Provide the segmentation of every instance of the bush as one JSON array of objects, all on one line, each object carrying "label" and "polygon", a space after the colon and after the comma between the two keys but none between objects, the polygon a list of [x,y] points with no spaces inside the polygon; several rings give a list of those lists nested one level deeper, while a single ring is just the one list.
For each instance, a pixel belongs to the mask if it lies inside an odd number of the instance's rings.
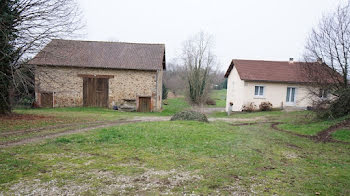
[{"label": "bush", "polygon": [[163,105],[168,105],[168,103],[169,105],[168,100],[163,100]]},{"label": "bush", "polygon": [[312,110],[316,113],[318,118],[322,119],[337,118],[345,116],[350,114],[350,89],[346,89],[339,93],[338,91],[339,96],[332,100],[328,99],[324,100],[316,101],[313,103]]},{"label": "bush", "polygon": [[340,93],[340,96],[335,101],[331,102],[329,109],[329,112],[332,117],[337,118],[350,114],[350,90],[349,88]]},{"label": "bush", "polygon": [[256,110],[256,106],[253,102],[249,102],[251,103],[248,103],[244,105],[243,104],[242,111],[247,112],[252,112]]},{"label": "bush", "polygon": [[262,111],[271,111],[272,109],[272,104],[269,102],[263,102],[259,105],[259,109]]},{"label": "bush", "polygon": [[191,111],[181,111],[183,112],[179,112],[173,115],[171,119],[170,119],[171,121],[180,120],[196,121],[203,122],[209,122],[205,114],[199,113],[201,112]]},{"label": "bush", "polygon": [[312,111],[316,112],[317,118],[324,119],[326,119],[330,117],[331,116],[330,111],[330,106],[331,102],[328,100],[324,100],[320,101],[317,101],[313,103],[312,107],[309,108],[313,110]]},{"label": "bush", "polygon": [[209,97],[206,101],[206,104],[209,105],[216,105],[216,101],[210,98]]}]

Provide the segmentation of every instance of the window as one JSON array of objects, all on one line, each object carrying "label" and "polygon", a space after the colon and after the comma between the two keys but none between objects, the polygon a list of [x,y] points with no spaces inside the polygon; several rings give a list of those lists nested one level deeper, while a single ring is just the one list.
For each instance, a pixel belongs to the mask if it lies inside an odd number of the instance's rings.
[{"label": "window", "polygon": [[254,95],[257,96],[263,96],[264,94],[264,86],[255,86],[255,91]]},{"label": "window", "polygon": [[294,103],[295,101],[296,88],[292,87],[287,87],[287,91],[286,100],[287,104],[288,102],[290,103]]},{"label": "window", "polygon": [[320,89],[319,93],[319,97],[323,99],[326,99],[328,96],[328,91],[325,89]]}]

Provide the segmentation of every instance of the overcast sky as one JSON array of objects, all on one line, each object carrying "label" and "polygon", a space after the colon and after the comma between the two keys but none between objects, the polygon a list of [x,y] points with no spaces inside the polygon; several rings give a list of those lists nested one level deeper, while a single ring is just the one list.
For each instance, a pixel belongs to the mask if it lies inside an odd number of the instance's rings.
[{"label": "overcast sky", "polygon": [[114,41],[150,43],[165,43],[167,60],[177,57],[181,52],[182,42],[201,30],[213,35],[215,44],[215,53],[222,65],[222,69],[226,70],[232,58],[271,60],[288,60],[290,56],[296,59],[301,58],[305,41],[312,28],[317,25],[322,15],[331,11],[340,3],[347,0],[100,0],[96,1],[88,0],[78,0],[86,22],[86,36],[82,39],[91,40]]}]

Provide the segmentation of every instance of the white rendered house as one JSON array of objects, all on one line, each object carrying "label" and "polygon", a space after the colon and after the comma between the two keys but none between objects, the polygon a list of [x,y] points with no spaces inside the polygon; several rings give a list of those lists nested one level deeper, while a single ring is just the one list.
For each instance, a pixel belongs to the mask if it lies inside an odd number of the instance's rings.
[{"label": "white rendered house", "polygon": [[301,67],[303,63],[298,62],[294,62],[291,57],[290,61],[272,61],[250,60],[232,60],[232,61],[225,75],[228,79],[226,105],[226,111],[228,110],[230,103],[233,103],[232,111],[242,111],[243,106],[252,103],[258,107],[263,102],[270,102],[273,108],[281,108],[288,107],[305,108],[308,106],[312,106],[312,99],[307,87],[308,84],[303,76]]}]

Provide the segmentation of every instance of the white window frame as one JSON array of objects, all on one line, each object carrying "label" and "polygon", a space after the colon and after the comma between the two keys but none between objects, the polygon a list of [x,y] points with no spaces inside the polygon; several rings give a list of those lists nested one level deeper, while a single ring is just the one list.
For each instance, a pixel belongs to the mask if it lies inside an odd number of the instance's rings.
[{"label": "white window frame", "polygon": [[[286,99],[285,102],[286,100],[286,105],[289,106],[295,106],[296,105],[297,93],[298,88],[294,86],[287,86],[286,91],[286,96],[284,97],[287,97],[288,88],[292,88],[290,89],[294,88],[295,90],[294,97],[294,101],[293,102],[289,101],[288,103]],[[290,93],[290,97],[291,99],[291,95]]]},{"label": "white window frame", "polygon": [[[266,89],[265,86],[261,85],[254,85],[254,97],[257,98],[264,98],[265,97],[265,93]],[[255,91],[256,87],[258,87],[258,93],[256,96]],[[263,94],[261,96],[260,94],[261,90],[261,86],[263,90]]]},{"label": "white window frame", "polygon": [[319,91],[319,96],[321,93],[321,97],[320,95],[319,98],[324,100],[328,99],[329,93],[327,89],[321,89],[323,88],[319,89],[320,93]]}]

